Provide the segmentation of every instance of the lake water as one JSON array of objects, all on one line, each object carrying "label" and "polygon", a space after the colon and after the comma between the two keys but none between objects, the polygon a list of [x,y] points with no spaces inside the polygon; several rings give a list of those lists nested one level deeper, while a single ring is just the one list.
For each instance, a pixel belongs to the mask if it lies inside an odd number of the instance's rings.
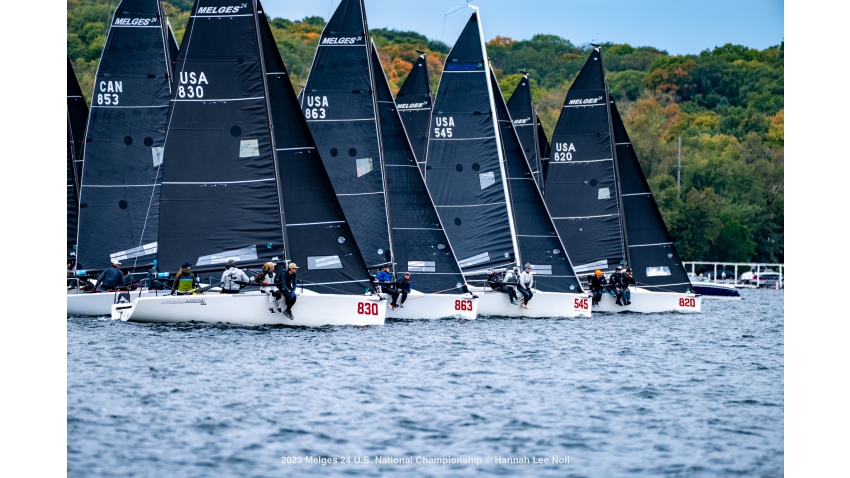
[{"label": "lake water", "polygon": [[784,290],[744,290],[744,301],[703,301],[703,314],[596,314],[590,319],[528,319],[482,318],[472,321],[392,321],[381,327],[304,329],[197,324],[165,325],[134,324],[95,318],[68,318],[68,471],[70,476],[282,476],[319,475],[373,476],[401,471],[420,476],[510,475],[515,476],[782,476],[784,472]]}]

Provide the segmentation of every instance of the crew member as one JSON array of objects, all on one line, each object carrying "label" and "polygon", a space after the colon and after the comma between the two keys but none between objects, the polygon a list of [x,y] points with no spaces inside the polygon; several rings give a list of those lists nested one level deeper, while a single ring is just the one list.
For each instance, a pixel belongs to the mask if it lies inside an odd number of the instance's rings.
[{"label": "crew member", "polygon": [[528,303],[531,299],[533,295],[531,288],[533,284],[533,276],[531,264],[526,263],[525,267],[518,280],[518,290],[523,296],[523,301],[520,305],[524,308],[529,309]]},{"label": "crew member", "polygon": [[508,294],[512,305],[518,305],[516,294],[514,288],[506,285],[505,282],[500,279],[494,270],[491,269],[487,271],[487,277],[486,281],[493,291],[496,291]]},{"label": "crew member", "polygon": [[234,294],[239,293],[243,285],[238,284],[241,282],[243,284],[248,282],[249,280],[246,274],[235,265],[235,260],[231,259],[226,262],[226,269],[222,275],[221,284],[221,294]]},{"label": "crew member", "polygon": [[410,276],[410,272],[405,272],[403,278],[398,283],[398,289],[401,295],[401,299],[399,307],[403,307],[404,302],[405,302],[407,297],[411,290]]},{"label": "crew member", "polygon": [[158,261],[154,258],[151,269],[147,272],[146,284],[149,290],[164,290],[164,285],[161,281],[156,280],[158,276]]},{"label": "crew member", "polygon": [[[125,277],[120,268],[120,263],[117,259],[112,261],[112,267],[105,269],[98,278],[94,288],[95,291],[102,291],[113,290],[125,284]],[[100,287],[102,283],[103,288]]]},{"label": "crew member", "polygon": [[622,277],[622,281],[623,301],[624,305],[631,305],[630,296],[631,292],[630,287],[632,285],[637,285],[633,277],[632,270],[628,267]]},{"label": "crew member", "polygon": [[261,272],[252,278],[253,281],[264,285],[259,290],[268,296],[269,313],[274,314],[275,312],[275,308],[279,308],[279,302],[282,297],[281,293],[275,286],[275,275],[274,271],[275,265],[273,262],[267,262],[263,267]]},{"label": "crew member", "polygon": [[385,265],[376,277],[378,285],[381,287],[381,291],[388,294],[393,298],[389,305],[392,310],[398,307],[397,302],[399,291],[392,287],[393,284],[389,265]]},{"label": "crew member", "polygon": [[[296,293],[297,279],[297,271],[298,267],[294,262],[289,264],[286,272],[277,278],[276,284],[283,296],[287,308],[283,310],[283,314],[292,320],[294,320],[294,315],[291,309],[296,302],[297,297]],[[279,305],[277,310],[280,310]]]},{"label": "crew member", "polygon": [[622,278],[621,267],[617,266],[614,273],[611,274],[608,280],[608,290],[611,295],[616,297],[616,304],[619,306],[623,306],[622,299],[623,294],[622,287]]},{"label": "crew member", "polygon": [[590,275],[588,278],[589,287],[592,293],[592,306],[598,306],[605,288],[606,280],[601,270],[596,270],[594,275]]},{"label": "crew member", "polygon": [[180,294],[187,294],[197,287],[197,278],[195,274],[191,272],[191,264],[188,262],[184,262],[175,277],[172,284],[172,289],[171,296],[176,292]]}]

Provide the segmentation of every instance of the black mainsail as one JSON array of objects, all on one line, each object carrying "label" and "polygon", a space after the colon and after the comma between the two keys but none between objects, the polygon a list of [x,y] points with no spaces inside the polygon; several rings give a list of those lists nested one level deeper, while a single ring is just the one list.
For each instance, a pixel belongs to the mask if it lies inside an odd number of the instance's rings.
[{"label": "black mainsail", "polygon": [[533,102],[530,82],[527,72],[521,79],[507,103],[507,107],[517,135],[521,144],[536,183],[543,189],[540,159],[540,144],[537,114]]},{"label": "black mainsail", "polygon": [[471,16],[446,59],[431,117],[426,162],[426,182],[461,268],[466,272],[510,265],[516,263],[516,245],[506,183],[503,179],[505,174],[489,75],[489,70],[477,9]]},{"label": "black mainsail", "polygon": [[304,91],[301,106],[320,154],[366,264],[370,266],[393,263],[391,240],[386,210],[387,206],[376,107],[372,82],[372,66],[371,44],[362,0],[342,0],[324,28]]},{"label": "black mainsail", "polygon": [[628,263],[631,268],[637,285],[648,290],[663,292],[692,292],[692,286],[653,196],[612,96],[609,94],[612,124],[618,170],[623,215],[626,228],[625,234],[628,253]]},{"label": "black mainsail", "polygon": [[620,211],[620,196],[617,181],[609,113],[606,100],[606,85],[600,52],[597,47],[592,53],[567,94],[563,109],[552,137],[552,146],[545,178],[545,200],[563,242],[578,273],[596,270],[613,271],[616,266],[626,263],[626,250]]},{"label": "black mainsail", "polygon": [[83,151],[85,132],[89,112],[85,100],[69,59],[67,63],[67,196],[67,254],[69,258],[76,256],[77,231],[79,210],[79,194],[80,190],[83,160]]},{"label": "black mainsail", "polygon": [[110,266],[111,259],[126,261],[131,258],[134,265],[147,265],[156,257],[157,244],[158,207],[163,145],[170,93],[170,66],[166,24],[161,2],[154,0],[122,0],[114,13],[96,75],[87,130],[80,202],[79,229],[77,247],[78,268],[102,269]]},{"label": "black mainsail", "polygon": [[428,141],[429,125],[433,100],[430,84],[426,57],[425,53],[421,53],[401,87],[396,97],[397,106],[415,156],[420,168],[424,171],[425,158]]},{"label": "black mainsail", "polygon": [[396,262],[396,273],[410,272],[414,282],[414,289],[424,293],[430,293],[454,291],[458,293],[465,282],[451,247],[424,181],[400,116],[401,112],[392,97],[388,82],[381,66],[377,49],[373,44],[372,57],[374,77],[373,81],[379,121],[387,192],[388,212],[392,226],[393,257]]},{"label": "black mainsail", "polygon": [[184,261],[191,262],[195,271],[221,270],[228,259],[235,259],[243,266],[281,259],[284,255],[283,232],[270,124],[254,2],[222,4],[211,0],[196,0],[179,50],[164,157],[168,164],[163,174],[159,240],[160,269],[176,271]]},{"label": "black mainsail", "polygon": [[526,157],[516,128],[500,90],[495,74],[490,70],[491,87],[494,93],[494,104],[500,127],[500,135],[508,188],[508,198],[510,202],[520,259],[522,263],[532,265],[537,289],[548,292],[580,293],[582,289],[544,202],[542,193],[536,183],[534,174]]},{"label": "black mainsail", "polygon": [[307,287],[317,292],[363,293],[366,288],[371,288],[369,275],[316,147],[293,90],[290,79],[277,47],[261,6],[258,6],[259,16],[258,20],[274,139],[280,202],[285,229],[285,258],[300,264],[299,277]]}]

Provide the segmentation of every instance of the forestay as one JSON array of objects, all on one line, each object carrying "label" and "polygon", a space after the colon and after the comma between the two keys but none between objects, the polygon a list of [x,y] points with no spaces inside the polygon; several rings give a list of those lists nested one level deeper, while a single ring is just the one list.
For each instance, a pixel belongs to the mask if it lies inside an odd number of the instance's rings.
[{"label": "forestay", "polygon": [[512,236],[512,219],[508,208],[501,164],[501,149],[493,110],[486,58],[477,10],[470,18],[446,59],[431,117],[425,179],[460,266],[466,272],[515,264],[515,246]]},{"label": "forestay", "polygon": [[396,262],[397,276],[410,271],[414,289],[424,293],[447,292],[461,293],[465,282],[424,181],[400,116],[401,111],[393,100],[387,79],[382,69],[377,49],[373,43],[372,56],[375,90],[386,181],[388,209],[392,230],[393,257]]},{"label": "forestay", "polygon": [[575,80],[566,97],[565,103],[553,135],[552,144],[545,181],[545,200],[564,245],[569,253],[577,273],[590,272],[594,270],[612,271],[626,260],[612,142],[606,96],[605,80],[600,52],[595,49]]},{"label": "forestay", "polygon": [[626,230],[629,263],[638,286],[652,291],[667,292],[692,292],[692,286],[656,203],[654,199],[624,125],[612,97],[609,96],[613,131],[623,207],[623,213]]},{"label": "forestay", "polygon": [[316,147],[293,90],[291,81],[276,45],[265,16],[259,6],[259,22],[267,87],[274,135],[282,219],[285,224],[285,257],[299,265],[298,280],[315,292],[361,294],[367,289],[371,289],[370,278]]},{"label": "forestay", "polygon": [[392,262],[392,257],[378,130],[372,82],[370,44],[364,8],[361,0],[342,0],[323,30],[301,102],[301,107],[343,210],[348,220],[360,251],[367,265],[373,266]]},{"label": "forestay", "polygon": [[122,0],[114,12],[96,75],[87,132],[80,202],[79,230],[77,245],[78,268],[102,269],[110,266],[111,259],[138,266],[149,264],[156,257],[162,153],[169,101],[170,81],[169,52],[161,2],[154,0]]},{"label": "forestay", "polygon": [[83,159],[83,149],[86,125],[89,113],[87,105],[69,59],[67,64],[67,183],[67,254],[69,258],[76,255],[77,230],[79,209],[79,194],[81,182]]},{"label": "forestay", "polygon": [[502,95],[495,74],[490,70],[491,85],[494,93],[494,104],[500,126],[499,131],[502,144],[508,190],[520,259],[523,264],[531,264],[535,279],[535,289],[547,292],[581,293],[582,289],[548,212],[541,193],[534,179],[532,171],[525,155]]},{"label": "forestay", "polygon": [[419,166],[424,173],[425,158],[428,141],[429,123],[433,101],[429,78],[426,55],[424,53],[419,56],[401,87],[396,97],[396,103],[410,143]]}]

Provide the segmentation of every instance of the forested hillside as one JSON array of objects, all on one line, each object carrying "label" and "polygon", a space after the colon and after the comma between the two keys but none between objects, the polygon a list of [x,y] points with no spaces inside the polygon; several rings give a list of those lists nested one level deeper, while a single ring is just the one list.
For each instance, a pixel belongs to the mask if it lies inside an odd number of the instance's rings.
[{"label": "forested hillside", "polygon": [[[682,257],[688,260],[784,262],[784,43],[761,51],[730,44],[697,55],[673,56],[652,47],[633,47],[627,44],[602,44],[602,49],[609,83],[662,213]],[[588,56],[590,45],[576,45],[556,35],[535,35],[528,41],[497,36],[487,44],[504,96],[510,97],[523,69],[531,74],[535,102],[547,133],[551,137],[568,88]],[[118,0],[67,0],[67,50],[85,95],[90,96],[107,26]],[[374,28],[371,32],[381,52],[381,60],[394,92],[400,87],[418,55],[416,49],[426,51],[435,92],[448,46],[416,33]],[[310,16],[298,22],[277,18],[271,21],[278,48],[296,84],[305,82],[325,19]],[[173,0],[164,4],[179,44],[193,1]],[[682,140],[681,189],[676,185],[677,141]]]}]

